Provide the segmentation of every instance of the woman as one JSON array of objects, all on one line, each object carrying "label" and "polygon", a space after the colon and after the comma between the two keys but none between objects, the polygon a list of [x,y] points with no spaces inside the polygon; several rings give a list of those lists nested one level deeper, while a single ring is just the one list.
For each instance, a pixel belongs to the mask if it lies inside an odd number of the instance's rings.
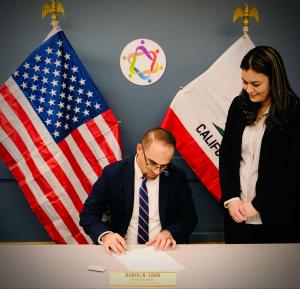
[{"label": "woman", "polygon": [[281,56],[275,49],[265,46],[258,46],[248,52],[244,57],[241,63],[243,87],[241,94],[234,99],[229,109],[225,130],[220,152],[220,161],[219,165],[222,196],[225,209],[225,217],[224,230],[226,243],[255,243],[300,242],[300,214],[298,209],[300,197],[300,104],[298,98],[291,88],[289,83]]}]

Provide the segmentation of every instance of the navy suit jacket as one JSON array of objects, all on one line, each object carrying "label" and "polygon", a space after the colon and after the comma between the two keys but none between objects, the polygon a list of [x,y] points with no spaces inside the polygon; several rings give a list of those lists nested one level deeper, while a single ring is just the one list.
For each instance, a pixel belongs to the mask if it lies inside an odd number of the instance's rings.
[{"label": "navy suit jacket", "polygon": [[[134,199],[134,155],[131,158],[111,164],[105,167],[101,176],[94,185],[92,191],[85,202],[83,209],[80,214],[80,224],[86,233],[90,236],[94,243],[98,244],[98,239],[101,234],[106,231],[113,231],[125,237],[132,216]],[[197,221],[197,217],[191,191],[185,173],[180,169],[173,165],[168,168],[168,172],[160,174],[159,191],[159,212],[162,229],[166,229],[170,231],[177,243],[184,243],[188,242],[189,236],[195,228]],[[108,207],[110,209],[111,217],[111,221],[109,225],[105,224],[100,220],[103,213]]]},{"label": "navy suit jacket", "polygon": [[[298,99],[295,111],[292,116],[291,121],[284,129],[275,128],[271,129],[266,129],[262,139],[258,171],[258,179],[256,185],[256,195],[252,202],[253,206],[259,211],[263,223],[266,227],[274,229],[276,228],[292,232],[299,236],[300,216],[299,212],[300,192],[300,104]],[[223,202],[232,198],[240,196],[240,174],[239,174],[241,155],[241,149],[243,132],[246,126],[246,120],[245,115],[238,103],[239,99],[238,97],[233,100],[228,113],[225,130],[221,146],[219,162],[219,168],[221,189]]]}]

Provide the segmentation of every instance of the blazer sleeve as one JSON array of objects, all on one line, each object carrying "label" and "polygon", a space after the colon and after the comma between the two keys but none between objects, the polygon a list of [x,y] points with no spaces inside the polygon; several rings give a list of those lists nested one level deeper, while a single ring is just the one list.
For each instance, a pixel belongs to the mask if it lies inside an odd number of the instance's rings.
[{"label": "blazer sleeve", "polygon": [[80,214],[80,225],[84,228],[85,233],[89,235],[95,244],[98,244],[98,239],[100,235],[104,232],[112,230],[108,226],[101,221],[102,215],[106,208],[109,203],[110,190],[109,187],[109,172],[108,167],[105,167],[100,178],[95,183],[92,190],[84,204],[84,206]]},{"label": "blazer sleeve", "polygon": [[236,123],[241,121],[238,116],[239,115],[237,105],[237,96],[231,104],[228,113],[225,125],[224,135],[221,143],[219,159],[219,173],[220,183],[222,194],[222,203],[232,198],[240,196],[240,183],[239,174],[240,158],[236,155],[241,153],[237,150],[236,143]]}]

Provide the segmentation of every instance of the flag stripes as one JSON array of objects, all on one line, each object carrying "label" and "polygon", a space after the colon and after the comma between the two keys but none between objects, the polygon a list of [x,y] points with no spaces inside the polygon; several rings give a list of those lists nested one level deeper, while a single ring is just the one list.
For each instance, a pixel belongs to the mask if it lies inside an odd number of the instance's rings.
[{"label": "flag stripes", "polygon": [[[97,174],[102,173],[102,168],[95,156],[101,149],[103,168],[108,162],[97,141],[90,141],[88,145],[78,129],[73,131],[68,137],[57,145],[53,143],[49,146],[45,145],[52,140],[50,135],[47,136],[47,131],[36,117],[33,122],[31,117],[34,113],[12,78],[10,78],[0,89],[0,97],[1,109],[0,113],[1,133],[1,153],[4,161],[18,181],[31,207],[53,240],[58,243],[77,243],[84,244],[92,241],[83,232],[79,226],[79,213],[90,190],[97,177],[94,167],[97,163]],[[73,153],[68,143],[68,139],[73,139],[73,143],[81,153],[86,162],[84,167],[77,162],[77,155]],[[90,130],[99,131],[98,135],[104,142],[104,138],[96,122],[92,120],[93,124],[90,126]],[[92,179],[87,179],[85,167],[94,172]],[[110,160],[120,158],[119,150],[115,154],[111,151]],[[88,162],[86,158],[93,156],[93,162]],[[73,135],[74,131],[77,138],[78,144],[74,140]],[[58,163],[56,156],[63,160]],[[13,89],[13,95],[9,88]],[[43,151],[39,149],[42,145]],[[85,150],[89,151],[88,156]],[[43,207],[39,204],[43,202]]]}]

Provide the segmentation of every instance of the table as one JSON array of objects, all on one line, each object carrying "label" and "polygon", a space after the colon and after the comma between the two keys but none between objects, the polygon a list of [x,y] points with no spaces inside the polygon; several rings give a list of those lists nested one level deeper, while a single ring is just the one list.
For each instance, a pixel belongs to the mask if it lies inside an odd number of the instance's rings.
[{"label": "table", "polygon": [[[177,288],[300,288],[300,244],[260,244],[246,245],[238,244],[234,245],[220,244],[196,244],[192,245],[178,245],[175,251],[167,251],[167,253],[188,269],[177,273]],[[108,288],[108,271],[126,271],[126,269],[115,257],[106,255],[103,247],[94,245],[0,245],[0,288]],[[87,271],[86,266],[91,265],[105,265],[108,269],[105,273]],[[129,246],[130,250],[138,246]]]}]

